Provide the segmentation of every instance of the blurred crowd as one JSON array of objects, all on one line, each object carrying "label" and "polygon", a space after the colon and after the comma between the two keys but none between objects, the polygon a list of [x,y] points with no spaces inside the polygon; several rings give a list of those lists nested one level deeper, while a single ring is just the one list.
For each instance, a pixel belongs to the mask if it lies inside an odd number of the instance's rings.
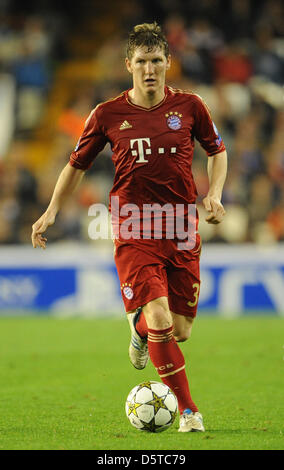
[{"label": "blurred crowd", "polygon": [[[174,87],[193,91],[201,95],[210,108],[215,123],[227,147],[229,166],[223,199],[227,214],[221,226],[210,226],[204,222],[202,203],[208,187],[205,153],[197,143],[193,169],[199,193],[200,230],[204,239],[210,242],[254,243],[267,244],[284,241],[284,129],[283,87],[284,67],[284,3],[280,0],[212,0],[186,1],[154,0],[142,2],[131,0],[108,1],[103,7],[99,1],[82,1],[80,7],[68,9],[68,15],[63,7],[52,2],[38,1],[36,6],[27,2],[20,9],[15,1],[0,0],[0,244],[30,243],[31,225],[47,207],[58,174],[66,163],[81,133],[88,114],[98,103],[116,96],[123,90],[131,86],[131,78],[124,68],[125,40],[128,32],[135,24],[156,21],[162,25],[168,39],[173,60],[167,83]],[[87,173],[79,189],[60,213],[56,224],[48,233],[49,241],[76,240],[88,242],[88,207],[95,202],[107,203],[114,172],[108,145]]]}]

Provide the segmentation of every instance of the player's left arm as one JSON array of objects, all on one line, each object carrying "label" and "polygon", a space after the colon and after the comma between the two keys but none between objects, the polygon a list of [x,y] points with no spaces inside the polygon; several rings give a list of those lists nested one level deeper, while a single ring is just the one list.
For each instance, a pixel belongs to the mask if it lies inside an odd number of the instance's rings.
[{"label": "player's left arm", "polygon": [[209,181],[209,188],[207,196],[203,200],[203,204],[205,208],[209,214],[205,221],[211,224],[219,224],[223,219],[225,215],[225,210],[223,206],[221,201],[223,188],[225,181],[227,173],[227,153],[225,150],[212,156],[208,156],[208,162],[207,169]]}]

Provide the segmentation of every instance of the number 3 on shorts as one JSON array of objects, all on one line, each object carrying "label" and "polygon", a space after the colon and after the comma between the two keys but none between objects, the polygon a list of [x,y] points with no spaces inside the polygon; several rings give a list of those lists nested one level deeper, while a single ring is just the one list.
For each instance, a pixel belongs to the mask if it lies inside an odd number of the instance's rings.
[{"label": "number 3 on shorts", "polygon": [[190,301],[187,302],[187,305],[191,307],[197,306],[196,305],[198,301],[200,285],[199,283],[194,283],[192,286],[194,290],[193,294],[194,300],[192,302]]}]

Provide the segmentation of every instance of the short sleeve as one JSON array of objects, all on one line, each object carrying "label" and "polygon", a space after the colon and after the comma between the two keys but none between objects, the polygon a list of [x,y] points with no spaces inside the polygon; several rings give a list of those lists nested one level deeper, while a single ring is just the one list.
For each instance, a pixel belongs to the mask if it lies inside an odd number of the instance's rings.
[{"label": "short sleeve", "polygon": [[209,109],[205,103],[198,95],[194,95],[195,99],[194,110],[194,128],[193,130],[194,136],[200,143],[206,152],[208,156],[211,156],[226,150],[225,145],[219,133],[217,128],[212,120]]},{"label": "short sleeve", "polygon": [[99,104],[90,114],[85,123],[85,126],[82,134],[73,152],[71,153],[69,161],[70,165],[78,169],[87,170],[92,164],[97,155],[101,152],[107,143],[107,139],[104,132],[102,122],[101,108]]}]

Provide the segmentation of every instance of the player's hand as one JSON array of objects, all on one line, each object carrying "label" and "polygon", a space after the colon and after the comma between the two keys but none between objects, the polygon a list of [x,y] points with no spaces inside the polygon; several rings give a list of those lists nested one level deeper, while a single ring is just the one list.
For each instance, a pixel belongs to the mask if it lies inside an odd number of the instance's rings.
[{"label": "player's hand", "polygon": [[32,241],[32,244],[34,248],[39,247],[44,249],[46,248],[46,244],[47,238],[43,237],[43,235],[48,227],[49,226],[53,224],[55,220],[55,216],[45,213],[33,224],[32,229],[32,233],[31,237]]},{"label": "player's hand", "polygon": [[209,214],[206,218],[205,220],[210,224],[219,224],[223,219],[226,213],[224,208],[219,198],[207,195],[203,200],[203,204],[206,210]]}]

